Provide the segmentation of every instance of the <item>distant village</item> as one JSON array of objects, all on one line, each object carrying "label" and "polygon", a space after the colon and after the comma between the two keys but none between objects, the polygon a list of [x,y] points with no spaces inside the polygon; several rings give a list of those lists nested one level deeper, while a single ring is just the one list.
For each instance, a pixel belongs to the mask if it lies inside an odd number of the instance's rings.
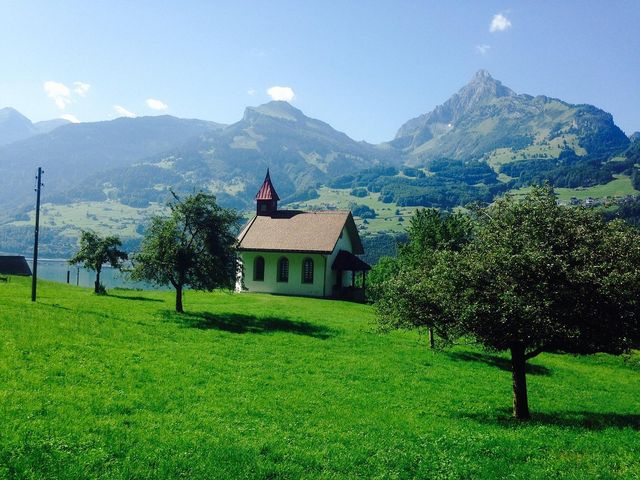
[{"label": "distant village", "polygon": [[612,206],[628,204],[640,200],[640,194],[636,194],[634,195],[628,195],[620,197],[607,196],[602,198],[587,197],[584,199],[580,199],[576,197],[572,197],[568,202],[559,200],[556,202],[560,205],[582,206],[591,207],[612,207]]}]

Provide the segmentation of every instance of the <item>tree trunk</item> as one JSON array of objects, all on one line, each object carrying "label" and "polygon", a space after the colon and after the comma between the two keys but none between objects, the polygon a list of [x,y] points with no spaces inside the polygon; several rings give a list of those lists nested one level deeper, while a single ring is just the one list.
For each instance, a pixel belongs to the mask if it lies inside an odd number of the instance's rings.
[{"label": "tree trunk", "polygon": [[94,293],[98,294],[99,292],[100,294],[100,278],[101,270],[102,269],[98,268],[96,270],[96,278],[94,286]]},{"label": "tree trunk", "polygon": [[513,413],[514,417],[521,420],[525,420],[530,418],[528,403],[526,376],[526,366],[525,347],[519,342],[513,344],[510,349],[511,353],[513,386]]},{"label": "tree trunk", "polygon": [[183,308],[182,299],[182,292],[183,288],[182,285],[178,285],[175,287],[176,291],[176,303],[175,308],[177,313],[182,313],[184,312]]},{"label": "tree trunk", "polygon": [[435,343],[434,332],[432,327],[429,327],[428,331],[429,339],[429,344],[431,349],[434,349],[435,347]]}]

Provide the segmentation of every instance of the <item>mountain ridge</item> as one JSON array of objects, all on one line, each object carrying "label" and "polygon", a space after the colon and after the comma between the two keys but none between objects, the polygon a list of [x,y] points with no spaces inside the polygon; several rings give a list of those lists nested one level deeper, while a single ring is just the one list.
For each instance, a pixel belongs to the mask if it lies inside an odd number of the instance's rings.
[{"label": "mountain ridge", "polygon": [[[575,148],[584,148],[587,153],[609,153],[615,150],[623,150],[629,144],[629,138],[614,124],[612,115],[588,104],[570,104],[561,100],[541,95],[518,94],[495,79],[486,70],[479,70],[470,81],[442,104],[435,107],[432,111],[411,119],[401,126],[390,145],[417,161],[439,157],[459,159],[478,159],[498,148],[514,148],[518,150],[530,146],[551,141],[563,134],[575,135]],[[595,135],[597,142],[589,141]]]},{"label": "mountain ridge", "polygon": [[575,188],[607,183],[621,175],[636,178],[638,134],[628,138],[615,124],[612,115],[589,104],[573,105],[550,97],[519,94],[482,70],[441,105],[402,124],[393,140],[377,145],[355,140],[323,121],[309,117],[288,102],[274,101],[247,107],[239,120],[229,125],[195,119],[182,119],[166,115],[131,118],[57,126],[55,121],[33,124],[18,112],[4,109],[5,117],[30,132],[38,128],[51,130],[0,146],[0,175],[6,188],[0,189],[0,238],[22,238],[29,229],[27,212],[32,211],[33,175],[37,166],[45,167],[44,203],[59,217],[67,216],[63,223],[48,217],[60,243],[69,242],[80,225],[88,224],[122,229],[123,236],[139,236],[141,223],[170,197],[170,189],[181,194],[202,190],[214,193],[221,205],[249,211],[253,209],[253,198],[267,168],[271,170],[284,204],[292,204],[324,206],[327,189],[339,189],[348,199],[347,206],[365,200],[394,208],[434,207],[447,209],[473,202],[488,202],[508,190],[546,181],[557,187]]}]

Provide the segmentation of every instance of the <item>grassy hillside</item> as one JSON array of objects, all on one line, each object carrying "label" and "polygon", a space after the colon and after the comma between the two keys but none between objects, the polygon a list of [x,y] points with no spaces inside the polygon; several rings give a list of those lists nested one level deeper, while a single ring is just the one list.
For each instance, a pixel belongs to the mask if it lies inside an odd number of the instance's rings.
[{"label": "grassy hillside", "polygon": [[42,282],[38,304],[29,302],[29,279],[12,278],[8,284],[0,283],[0,451],[0,478],[575,478],[638,478],[640,474],[640,360],[637,355],[626,359],[602,355],[583,358],[545,354],[533,363],[529,377],[533,420],[527,424],[514,423],[509,416],[511,382],[504,358],[463,346],[439,354],[429,351],[414,333],[376,334],[371,307],[341,302],[256,295],[186,293],[184,316],[171,313],[171,292],[112,291],[109,297],[96,297],[87,290]]},{"label": "grassy hillside", "polygon": [[[606,184],[590,187],[568,188],[553,188],[557,195],[558,199],[564,202],[568,202],[572,198],[576,198],[580,200],[584,200],[590,197],[596,199],[603,199],[608,197],[615,198],[624,197],[628,195],[635,195],[640,194],[640,191],[634,189],[630,177],[625,175],[615,175],[615,179]],[[510,192],[519,196],[531,191],[531,187],[524,187],[519,189],[515,189]]]},{"label": "grassy hillside", "polygon": [[345,189],[322,187],[318,189],[319,198],[293,204],[292,207],[303,209],[326,209],[330,208],[345,209],[351,209],[356,205],[365,205],[373,209],[376,214],[376,218],[368,218],[366,225],[361,218],[356,215],[355,219],[361,233],[402,232],[406,230],[406,224],[418,207],[399,207],[395,202],[385,203],[379,200],[379,193],[367,192],[365,197],[357,197],[350,194],[351,189]]}]

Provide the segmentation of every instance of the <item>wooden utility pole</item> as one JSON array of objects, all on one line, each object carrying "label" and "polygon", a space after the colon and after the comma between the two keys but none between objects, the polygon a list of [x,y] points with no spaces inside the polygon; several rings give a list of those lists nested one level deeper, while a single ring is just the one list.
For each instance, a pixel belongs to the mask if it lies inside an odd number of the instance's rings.
[{"label": "wooden utility pole", "polygon": [[40,206],[42,181],[42,168],[38,167],[36,190],[37,194],[35,223],[34,240],[33,266],[32,285],[32,301],[36,302],[37,278],[38,245],[39,237],[39,226]]}]

